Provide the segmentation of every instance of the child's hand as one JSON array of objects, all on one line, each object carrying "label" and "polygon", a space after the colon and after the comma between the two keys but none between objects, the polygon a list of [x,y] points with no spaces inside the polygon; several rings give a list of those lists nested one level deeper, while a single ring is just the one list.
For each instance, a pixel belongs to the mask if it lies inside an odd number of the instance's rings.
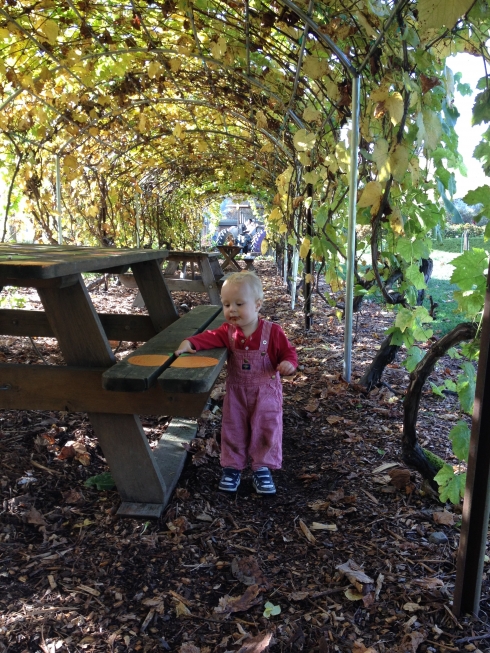
[{"label": "child's hand", "polygon": [[177,357],[183,353],[190,353],[195,354],[197,350],[193,349],[192,344],[187,340],[183,340],[185,341],[181,342],[177,350],[174,352]]},{"label": "child's hand", "polygon": [[293,374],[296,368],[294,366],[291,362],[284,360],[286,361],[282,361],[277,367],[277,371],[281,374],[279,375],[288,376],[292,374]]}]

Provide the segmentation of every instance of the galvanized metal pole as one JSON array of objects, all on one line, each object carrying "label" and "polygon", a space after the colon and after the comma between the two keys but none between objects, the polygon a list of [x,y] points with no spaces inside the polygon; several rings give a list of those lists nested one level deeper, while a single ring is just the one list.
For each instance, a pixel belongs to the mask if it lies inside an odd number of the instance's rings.
[{"label": "galvanized metal pole", "polygon": [[58,218],[58,237],[59,245],[63,245],[62,224],[61,199],[61,180],[60,161],[60,157],[58,153],[56,156],[56,206]]},{"label": "galvanized metal pole", "polygon": [[140,194],[136,193],[135,199],[136,215],[136,247],[140,249],[140,237],[139,233],[140,225],[140,213],[141,209],[140,202]]},{"label": "galvanized metal pole", "polygon": [[298,269],[299,259],[299,251],[296,245],[293,249],[292,266],[292,276],[291,299],[291,309],[295,309],[296,295],[296,285]]},{"label": "galvanized metal pole", "polygon": [[287,286],[287,281],[288,259],[288,240],[287,233],[285,233],[284,257],[283,260],[283,280],[285,285]]},{"label": "galvanized metal pole", "polygon": [[480,341],[480,350],[476,382],[476,387],[464,498],[462,523],[456,568],[456,575],[452,611],[457,616],[468,613],[478,616],[480,603],[490,509],[490,368],[490,265],[489,267]]},{"label": "galvanized metal pole", "polygon": [[353,305],[354,274],[356,237],[355,231],[356,225],[357,185],[358,170],[360,91],[360,77],[356,74],[352,79],[352,123],[350,149],[349,204],[346,273],[345,307],[344,350],[344,379],[350,383],[351,377],[352,345]]}]

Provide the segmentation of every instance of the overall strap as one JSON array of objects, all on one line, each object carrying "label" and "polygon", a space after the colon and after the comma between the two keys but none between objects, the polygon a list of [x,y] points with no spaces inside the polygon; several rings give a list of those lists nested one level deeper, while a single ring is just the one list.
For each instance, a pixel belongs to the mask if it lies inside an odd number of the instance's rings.
[{"label": "overall strap", "polygon": [[260,345],[259,350],[262,352],[267,351],[270,339],[270,335],[272,327],[272,322],[266,320],[262,320],[262,331],[260,341]]},{"label": "overall strap", "polygon": [[235,346],[234,337],[236,331],[236,327],[231,326],[230,324],[228,327],[228,336],[229,340],[230,350],[234,351],[235,350]]}]

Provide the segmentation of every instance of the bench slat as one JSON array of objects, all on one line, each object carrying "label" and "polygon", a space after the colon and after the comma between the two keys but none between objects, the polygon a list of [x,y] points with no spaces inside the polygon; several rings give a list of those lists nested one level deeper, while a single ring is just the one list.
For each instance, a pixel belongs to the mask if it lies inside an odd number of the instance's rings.
[{"label": "bench slat", "polygon": [[[158,385],[166,392],[190,393],[188,394],[210,392],[227,358],[227,348],[216,348],[197,351],[197,356],[213,357],[218,359],[218,363],[215,367],[195,368],[181,368],[167,367],[160,375],[158,379]],[[223,323],[224,319],[222,313],[206,328],[211,330],[216,329]]]},{"label": "bench slat", "polygon": [[102,375],[102,385],[104,389],[114,391],[129,391],[133,392],[143,391],[151,387],[164,369],[174,360],[173,356],[162,365],[158,366],[140,366],[129,363],[128,359],[134,356],[155,354],[168,355],[172,354],[178,346],[185,338],[200,332],[208,327],[213,320],[221,311],[221,306],[209,305],[201,305],[195,307],[188,313],[181,317],[148,341],[127,357],[110,368]]}]

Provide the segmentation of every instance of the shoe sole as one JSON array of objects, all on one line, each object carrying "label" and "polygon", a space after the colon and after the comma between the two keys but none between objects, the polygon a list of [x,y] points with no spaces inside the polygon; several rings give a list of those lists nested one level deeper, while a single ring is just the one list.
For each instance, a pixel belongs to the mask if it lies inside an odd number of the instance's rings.
[{"label": "shoe sole", "polygon": [[239,482],[236,487],[234,489],[222,487],[221,485],[218,486],[218,490],[232,493],[237,491],[240,484]]}]

